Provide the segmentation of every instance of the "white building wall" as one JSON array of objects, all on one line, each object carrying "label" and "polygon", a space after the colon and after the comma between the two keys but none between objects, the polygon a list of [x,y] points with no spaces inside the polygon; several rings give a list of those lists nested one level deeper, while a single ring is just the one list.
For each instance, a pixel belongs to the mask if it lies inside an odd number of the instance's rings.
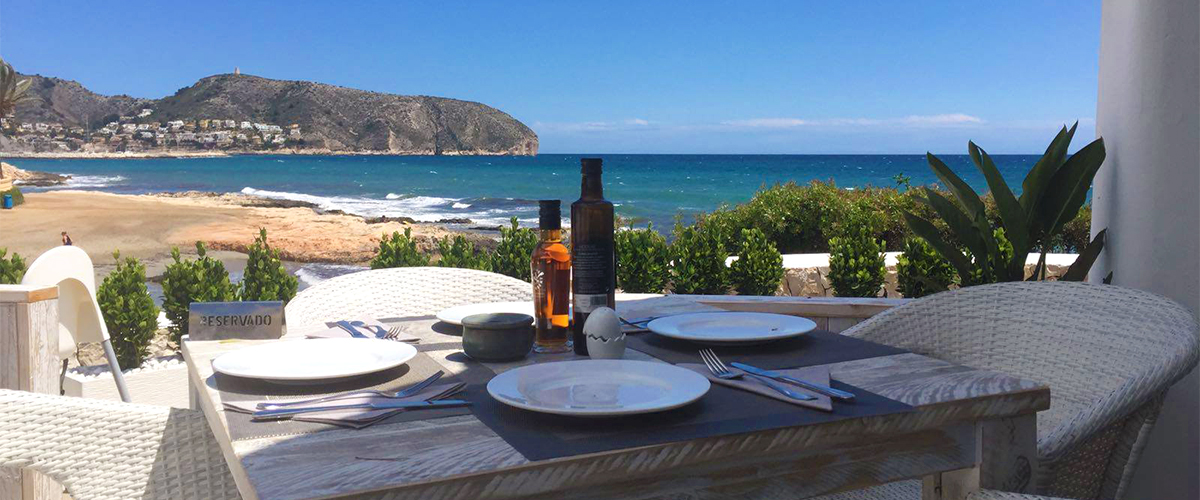
[{"label": "white building wall", "polygon": [[[1095,281],[1111,270],[1116,284],[1154,291],[1178,301],[1200,315],[1200,71],[1200,0],[1103,0],[1096,133],[1104,138],[1108,156],[1097,177],[1094,193],[1093,232],[1108,227],[1108,245],[1090,277]],[[1200,437],[1200,385],[1195,370],[1172,389],[1126,498],[1200,499],[1198,441]]]}]

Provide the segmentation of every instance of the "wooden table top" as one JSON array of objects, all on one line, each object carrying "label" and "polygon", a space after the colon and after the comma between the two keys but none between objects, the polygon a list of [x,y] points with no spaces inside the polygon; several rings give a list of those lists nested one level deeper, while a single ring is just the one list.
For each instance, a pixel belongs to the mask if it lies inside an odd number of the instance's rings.
[{"label": "wooden table top", "polygon": [[[918,408],[915,412],[854,419],[531,462],[472,415],[391,424],[356,430],[333,430],[309,434],[230,441],[220,394],[213,386],[211,360],[224,352],[270,341],[183,341],[183,351],[199,408],[205,412],[245,500],[290,500],[329,498],[576,498],[645,497],[706,489],[717,496],[738,495],[738,488],[802,474],[802,491],[812,494],[864,486],[978,464],[976,422],[1034,414],[1049,407],[1049,389],[1042,384],[1003,374],[969,368],[910,353],[829,364],[831,377]],[[618,303],[622,316],[637,317],[717,309],[684,296],[647,297]],[[530,356],[520,362],[486,365],[497,373],[526,364],[575,358],[571,353]],[[462,373],[466,365],[447,358],[459,349],[425,352],[449,373]],[[422,344],[454,344],[461,339],[431,331],[422,334]],[[630,349],[626,359],[654,359]],[[363,457],[395,457],[386,461],[357,459]]]}]

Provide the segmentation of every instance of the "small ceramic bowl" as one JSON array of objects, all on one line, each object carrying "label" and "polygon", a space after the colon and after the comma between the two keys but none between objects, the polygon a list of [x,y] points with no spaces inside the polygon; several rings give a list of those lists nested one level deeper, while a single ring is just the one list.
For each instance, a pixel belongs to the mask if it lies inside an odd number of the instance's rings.
[{"label": "small ceramic bowl", "polygon": [[524,358],[530,351],[534,341],[533,318],[527,314],[509,313],[489,313],[468,316],[462,319],[463,333],[462,337],[464,352],[473,359],[484,361],[506,361]]}]

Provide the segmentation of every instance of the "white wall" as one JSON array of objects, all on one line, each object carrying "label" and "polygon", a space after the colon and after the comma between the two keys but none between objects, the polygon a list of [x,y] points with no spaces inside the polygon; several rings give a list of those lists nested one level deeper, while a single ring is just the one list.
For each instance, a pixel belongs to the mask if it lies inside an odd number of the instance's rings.
[{"label": "white wall", "polygon": [[[1093,232],[1108,227],[1108,245],[1090,278],[1096,280],[1113,270],[1115,283],[1165,294],[1200,314],[1200,99],[1200,0],[1103,0],[1096,133],[1105,139],[1108,159],[1098,174],[1094,191]],[[1198,485],[1200,424],[1197,374],[1195,370],[1172,389],[1126,498],[1193,499],[1200,497]]]}]

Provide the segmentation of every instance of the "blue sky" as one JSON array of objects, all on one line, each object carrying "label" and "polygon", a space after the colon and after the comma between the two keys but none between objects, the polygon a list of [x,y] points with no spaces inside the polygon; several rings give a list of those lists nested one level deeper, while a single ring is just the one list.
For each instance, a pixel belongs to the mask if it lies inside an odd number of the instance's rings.
[{"label": "blue sky", "polygon": [[300,2],[109,2],[0,0],[0,55],[21,71],[77,80],[96,92],[158,98],[207,76],[234,70],[271,78],[310,80],[383,92],[436,95],[483,102],[513,115],[538,132],[544,153],[965,153],[968,138],[997,153],[1040,153],[1059,126],[1080,119],[1079,139],[1094,137],[1100,1],[912,2],[785,1],[781,2],[570,2]]}]

